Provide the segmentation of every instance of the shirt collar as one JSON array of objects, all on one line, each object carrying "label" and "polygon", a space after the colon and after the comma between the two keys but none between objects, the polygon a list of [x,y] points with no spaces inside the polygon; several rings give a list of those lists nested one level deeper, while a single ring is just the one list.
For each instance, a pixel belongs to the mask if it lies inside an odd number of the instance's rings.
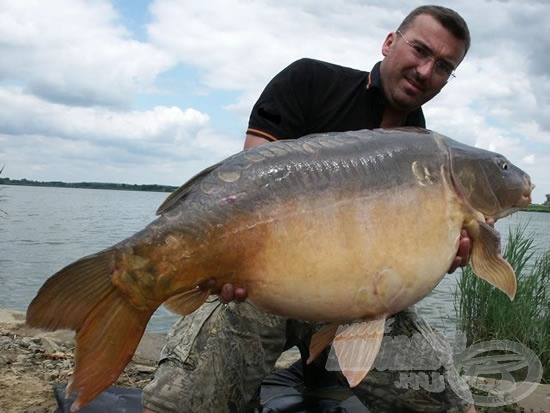
[{"label": "shirt collar", "polygon": [[381,81],[380,68],[380,63],[382,62],[377,62],[374,66],[370,72],[369,71],[367,86],[366,84],[366,89],[374,88],[381,89],[382,89]]},{"label": "shirt collar", "polygon": [[[367,80],[366,90],[370,92],[381,106],[386,105],[387,102],[383,90],[381,77],[380,70],[380,61],[374,65],[374,66],[368,76],[368,82]],[[425,128],[426,127],[423,113],[422,108],[417,108],[417,109],[408,114],[405,124],[405,126],[417,126]]]}]

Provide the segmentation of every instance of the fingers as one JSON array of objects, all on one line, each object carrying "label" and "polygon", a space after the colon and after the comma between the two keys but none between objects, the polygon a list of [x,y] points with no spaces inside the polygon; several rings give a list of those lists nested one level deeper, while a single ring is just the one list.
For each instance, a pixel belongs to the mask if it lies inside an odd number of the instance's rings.
[{"label": "fingers", "polygon": [[448,271],[446,272],[449,274],[453,273],[458,267],[461,261],[461,258],[459,257],[455,257]]},{"label": "fingers", "polygon": [[457,253],[455,258],[452,263],[448,271],[449,274],[454,272],[458,267],[463,267],[467,265],[469,260],[472,244],[471,240],[468,235],[465,229],[462,229],[461,231],[459,243]]},{"label": "fingers", "polygon": [[219,295],[220,300],[225,303],[228,303],[234,300],[234,289],[232,284],[224,284],[221,288]]},{"label": "fingers", "polygon": [[[472,242],[466,230],[462,228],[460,236],[459,244],[456,256],[451,265],[448,271],[449,274],[454,272],[458,267],[463,267],[467,265],[469,261],[472,247]],[[485,217],[486,223],[490,226],[494,228],[495,222],[494,218],[490,217]]]},{"label": "fingers", "polygon": [[222,302],[227,303],[234,301],[238,303],[245,301],[247,297],[247,291],[245,287],[239,286],[235,286],[229,283],[223,285],[219,293],[219,297]]},{"label": "fingers", "polygon": [[238,303],[243,302],[248,298],[248,292],[246,288],[242,286],[235,286],[229,283],[224,284],[221,288],[217,289],[216,284],[217,284],[215,279],[212,278],[208,280],[203,282],[199,286],[200,289],[209,291],[213,294],[218,294],[220,300],[224,303],[228,303],[234,301]]},{"label": "fingers", "polygon": [[248,293],[246,288],[238,286],[236,286],[234,291],[235,295],[235,301],[238,302],[242,302],[246,300],[248,296]]}]

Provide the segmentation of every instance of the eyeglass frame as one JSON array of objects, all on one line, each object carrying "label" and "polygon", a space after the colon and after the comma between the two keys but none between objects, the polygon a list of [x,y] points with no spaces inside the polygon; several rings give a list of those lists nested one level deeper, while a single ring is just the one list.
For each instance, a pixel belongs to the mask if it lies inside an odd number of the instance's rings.
[{"label": "eyeglass frame", "polygon": [[[429,61],[434,61],[434,68],[433,70],[441,76],[447,76],[446,81],[448,82],[454,78],[456,78],[455,72],[456,68],[446,60],[442,59],[436,57],[429,47],[421,43],[415,44],[409,41],[403,34],[399,29],[395,33],[399,34],[404,41],[413,50],[415,55],[418,60],[425,63]],[[446,70],[447,64],[450,71]],[[438,70],[443,71],[438,73]]]}]

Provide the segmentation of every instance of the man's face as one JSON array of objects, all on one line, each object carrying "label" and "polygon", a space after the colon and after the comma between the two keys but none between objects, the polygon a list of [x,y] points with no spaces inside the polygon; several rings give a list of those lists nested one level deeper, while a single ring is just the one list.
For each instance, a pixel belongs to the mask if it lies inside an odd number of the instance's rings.
[{"label": "man's face", "polygon": [[[384,92],[390,106],[397,110],[409,112],[419,107],[439,93],[448,80],[448,76],[440,68],[445,67],[456,68],[462,60],[466,51],[464,42],[456,38],[449,32],[434,18],[428,15],[418,15],[410,27],[402,31],[402,35],[395,33],[390,33],[382,46],[382,54],[385,56],[381,64],[381,75]],[[427,55],[434,58],[426,58]]]}]

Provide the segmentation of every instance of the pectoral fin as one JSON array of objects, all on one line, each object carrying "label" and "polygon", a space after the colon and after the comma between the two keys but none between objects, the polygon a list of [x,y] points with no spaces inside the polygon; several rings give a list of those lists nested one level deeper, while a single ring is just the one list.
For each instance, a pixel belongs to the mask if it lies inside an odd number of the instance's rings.
[{"label": "pectoral fin", "polygon": [[370,370],[379,351],[383,339],[385,323],[385,317],[383,318],[366,322],[359,322],[347,325],[342,325],[332,324],[323,328],[312,337],[310,348],[310,356],[307,362],[309,363],[315,359],[331,341],[340,367],[350,386],[353,387],[360,383]]},{"label": "pectoral fin", "polygon": [[163,303],[166,308],[173,312],[184,316],[193,312],[203,304],[211,293],[209,289],[202,289],[198,287],[181,293],[170,298]]},{"label": "pectoral fin", "polygon": [[471,266],[474,273],[495,287],[506,293],[511,300],[515,298],[517,284],[515,272],[511,266],[500,254],[500,238],[498,233],[490,226],[484,222],[478,222],[479,228],[475,231],[468,231],[473,241],[471,257]]}]

